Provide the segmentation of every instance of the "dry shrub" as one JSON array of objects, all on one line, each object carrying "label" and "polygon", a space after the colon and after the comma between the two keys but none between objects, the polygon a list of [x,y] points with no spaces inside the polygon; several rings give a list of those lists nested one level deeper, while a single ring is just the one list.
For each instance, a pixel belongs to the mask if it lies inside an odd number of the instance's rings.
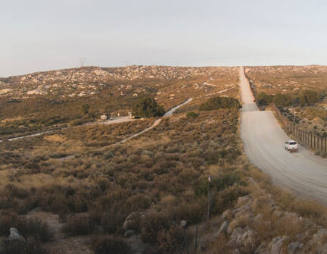
[{"label": "dry shrub", "polygon": [[217,194],[217,195],[213,202],[212,207],[212,214],[218,214],[232,207],[239,197],[241,197],[247,195],[248,193],[245,189],[239,186],[232,186]]},{"label": "dry shrub", "polygon": [[4,241],[2,248],[0,251],[0,254],[47,254],[48,252],[43,248],[41,246],[40,242],[32,238],[30,238],[25,242],[17,240],[9,241]]},{"label": "dry shrub", "polygon": [[151,200],[147,195],[141,194],[136,194],[136,195],[129,197],[126,201],[126,205],[130,211],[135,211],[144,210],[149,208],[151,204]]},{"label": "dry shrub", "polygon": [[143,220],[141,224],[141,232],[142,240],[145,242],[155,244],[157,243],[157,238],[158,232],[162,231],[163,230],[167,230],[169,227],[170,222],[169,221],[166,214],[160,213],[153,213],[148,215],[143,219]]},{"label": "dry shrub", "polygon": [[106,212],[101,216],[101,222],[100,224],[105,232],[110,234],[114,234],[115,233],[120,232],[121,229],[126,217],[127,217],[127,214],[118,212],[119,210],[118,206],[117,209],[112,209],[112,211]]},{"label": "dry shrub", "polygon": [[159,247],[159,251],[162,253],[181,253],[184,248],[185,248],[187,239],[186,231],[182,228],[177,226],[172,226],[167,230],[163,230],[159,232],[157,237]]},{"label": "dry shrub", "polygon": [[234,250],[228,245],[228,241],[229,241],[225,235],[226,234],[219,234],[219,235],[215,241],[209,248],[208,250],[203,253],[206,254],[230,254],[234,253]]},{"label": "dry shrub", "polygon": [[186,220],[188,224],[195,224],[201,222],[202,220],[205,216],[206,211],[204,208],[206,207],[207,203],[207,202],[206,198],[198,198],[196,202],[185,202],[179,205],[171,207],[170,210],[168,207],[168,213],[170,218],[174,219],[177,223],[178,222],[182,220]]},{"label": "dry shrub", "polygon": [[127,254],[131,253],[131,250],[128,244],[122,239],[121,238],[100,236],[94,239],[93,240],[92,246],[95,254],[112,254],[116,253],[123,254]]},{"label": "dry shrub", "polygon": [[9,231],[10,228],[13,227],[17,228],[20,233],[26,237],[31,237],[37,241],[46,242],[51,240],[52,238],[52,233],[50,230],[48,225],[38,219],[28,219],[21,217],[20,217],[15,214],[2,214],[0,217],[0,234],[3,235],[8,235]]},{"label": "dry shrub", "polygon": [[[326,208],[317,202],[309,200],[298,200],[294,202],[293,201],[292,208],[293,208],[295,212],[304,217],[315,218],[317,219],[322,218],[325,216],[327,211]],[[325,220],[326,222],[326,217]]]},{"label": "dry shrub", "polygon": [[64,226],[62,231],[69,235],[85,235],[93,233],[95,229],[95,226],[89,216],[85,215],[73,215],[75,216],[68,217],[67,222]]},{"label": "dry shrub", "polygon": [[271,222],[275,224],[276,231],[279,232],[276,234],[282,235],[286,235],[291,238],[304,231],[304,226],[303,222],[298,219],[299,218],[290,217],[286,215],[285,217],[279,218],[274,217],[272,218],[273,222]]}]

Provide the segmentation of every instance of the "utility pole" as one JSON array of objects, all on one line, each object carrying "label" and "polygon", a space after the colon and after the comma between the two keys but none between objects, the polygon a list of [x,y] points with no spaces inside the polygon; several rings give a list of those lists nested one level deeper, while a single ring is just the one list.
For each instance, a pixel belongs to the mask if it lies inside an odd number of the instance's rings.
[{"label": "utility pole", "polygon": [[209,221],[210,217],[210,212],[211,202],[210,189],[211,179],[212,181],[211,176],[208,176],[208,209],[207,218]]}]

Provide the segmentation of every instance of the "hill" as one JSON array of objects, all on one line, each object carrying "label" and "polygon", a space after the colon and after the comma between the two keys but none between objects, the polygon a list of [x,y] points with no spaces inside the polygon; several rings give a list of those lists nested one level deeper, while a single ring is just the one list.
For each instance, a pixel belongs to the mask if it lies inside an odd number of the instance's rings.
[{"label": "hill", "polygon": [[[225,90],[225,94],[237,96],[237,72],[235,68],[215,67],[192,68],[188,67],[138,66],[110,68],[91,67],[43,72],[5,78],[1,78],[0,89],[0,127],[3,135],[12,135],[25,132],[43,130],[55,125],[63,125],[87,122],[97,120],[101,114],[109,112],[115,115],[127,115],[136,101],[141,97],[152,97],[167,110],[191,97],[195,99]],[[84,104],[88,104],[88,115],[84,114],[83,108]]]}]

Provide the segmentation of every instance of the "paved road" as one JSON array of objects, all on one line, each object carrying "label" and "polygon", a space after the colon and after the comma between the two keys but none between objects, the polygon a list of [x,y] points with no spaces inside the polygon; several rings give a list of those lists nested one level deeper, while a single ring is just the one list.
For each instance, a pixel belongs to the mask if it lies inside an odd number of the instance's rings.
[{"label": "paved road", "polygon": [[305,198],[311,198],[319,201],[327,205],[327,160],[317,156],[300,146],[299,153],[290,153],[284,150],[283,144],[288,138],[282,129],[271,111],[259,111],[256,105],[248,82],[245,77],[243,68],[240,68],[240,84],[243,107],[241,115],[241,136],[244,143],[245,152],[252,163],[262,170],[270,175],[276,184],[291,190]]}]

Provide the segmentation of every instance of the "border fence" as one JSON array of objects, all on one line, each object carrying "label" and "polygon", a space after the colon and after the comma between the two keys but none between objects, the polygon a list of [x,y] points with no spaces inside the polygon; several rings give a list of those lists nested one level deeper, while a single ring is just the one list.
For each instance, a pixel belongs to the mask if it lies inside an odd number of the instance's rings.
[{"label": "border fence", "polygon": [[[312,132],[313,131],[302,130],[297,124],[298,120],[293,116],[297,121],[292,121],[287,118],[275,104],[272,104],[272,108],[276,113],[279,119],[282,123],[284,128],[288,135],[295,139],[299,143],[305,147],[310,149],[319,154],[327,157],[327,136],[322,136]],[[248,77],[245,72],[245,75],[249,82],[252,91],[256,99],[257,93],[255,83]]]},{"label": "border fence", "polygon": [[284,126],[285,129],[287,133],[288,134],[292,137],[299,143],[305,147],[309,148],[315,152],[319,153],[322,155],[327,155],[327,138],[326,136],[322,136],[314,133],[313,132],[304,130],[298,127],[295,121],[291,121],[285,116],[283,114],[278,107],[273,104],[272,106],[273,110],[277,113],[278,117]]}]

